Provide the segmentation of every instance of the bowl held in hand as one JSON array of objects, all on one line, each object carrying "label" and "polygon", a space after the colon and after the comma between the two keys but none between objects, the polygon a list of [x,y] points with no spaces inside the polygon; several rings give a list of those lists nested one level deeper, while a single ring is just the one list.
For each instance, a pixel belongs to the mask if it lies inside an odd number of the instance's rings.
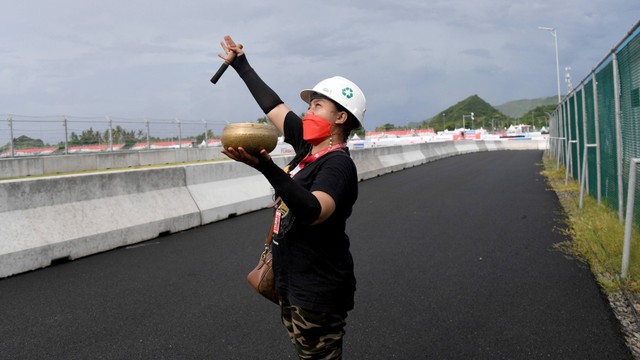
[{"label": "bowl held in hand", "polygon": [[222,132],[221,139],[222,146],[226,149],[230,147],[236,149],[241,147],[250,154],[257,156],[263,148],[268,152],[273,151],[277,145],[278,137],[278,132],[276,128],[270,124],[248,123],[233,123],[225,126]]}]

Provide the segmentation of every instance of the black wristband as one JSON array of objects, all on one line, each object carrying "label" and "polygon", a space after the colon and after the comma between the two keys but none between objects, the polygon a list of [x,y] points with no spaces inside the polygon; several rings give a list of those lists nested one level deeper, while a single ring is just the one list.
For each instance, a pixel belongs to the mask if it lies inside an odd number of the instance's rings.
[{"label": "black wristband", "polygon": [[262,160],[255,168],[261,172],[273,187],[276,192],[294,215],[298,221],[304,224],[310,224],[317,220],[321,212],[321,205],[317,198],[309,191],[297,183],[271,160],[267,161]]},{"label": "black wristband", "polygon": [[244,55],[236,56],[230,64],[231,68],[232,66],[240,76],[248,71],[253,71],[253,69],[248,62],[246,55],[242,54]]},{"label": "black wristband", "polygon": [[264,113],[267,114],[278,105],[284,103],[275,92],[261,79],[250,65],[245,54],[236,57],[230,64],[236,71],[247,86],[256,101]]}]

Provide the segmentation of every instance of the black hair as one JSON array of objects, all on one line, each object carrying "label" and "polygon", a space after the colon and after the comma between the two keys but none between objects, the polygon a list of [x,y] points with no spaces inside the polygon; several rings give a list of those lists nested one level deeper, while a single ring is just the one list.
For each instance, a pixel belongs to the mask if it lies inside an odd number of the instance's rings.
[{"label": "black hair", "polygon": [[361,124],[353,114],[342,106],[336,103],[336,108],[337,106],[338,111],[345,111],[348,115],[347,119],[342,125],[343,131],[342,136],[343,134],[343,140],[346,142],[352,133],[352,132],[361,128]]}]

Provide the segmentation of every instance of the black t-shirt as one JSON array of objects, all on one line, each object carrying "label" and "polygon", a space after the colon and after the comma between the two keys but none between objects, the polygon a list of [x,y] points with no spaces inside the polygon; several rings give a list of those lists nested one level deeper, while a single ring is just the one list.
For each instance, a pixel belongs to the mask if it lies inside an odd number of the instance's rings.
[{"label": "black t-shirt", "polygon": [[[295,221],[295,214],[281,205],[282,215],[278,232],[272,245],[274,266],[278,293],[292,305],[318,312],[341,312],[351,310],[354,305],[355,279],[349,238],[345,232],[346,220],[350,215],[358,194],[358,184],[356,167],[349,154],[346,147],[341,151],[332,151],[303,167],[292,179],[310,191],[323,191],[332,197],[336,205],[334,213],[325,221],[316,225],[305,225]],[[289,112],[285,118],[284,127],[285,141],[293,146],[296,152],[308,151],[308,145],[303,138],[302,121],[295,113]]]}]

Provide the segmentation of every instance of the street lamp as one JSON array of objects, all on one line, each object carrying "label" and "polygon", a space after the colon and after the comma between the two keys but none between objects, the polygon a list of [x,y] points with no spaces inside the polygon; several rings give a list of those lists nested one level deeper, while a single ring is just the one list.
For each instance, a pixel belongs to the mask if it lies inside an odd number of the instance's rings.
[{"label": "street lamp", "polygon": [[559,62],[558,52],[557,39],[557,33],[555,28],[547,27],[538,27],[538,29],[543,30],[545,30],[551,32],[551,33],[554,38],[555,50],[556,59],[557,81],[557,88],[558,104],[562,103],[561,102],[560,87]]}]

